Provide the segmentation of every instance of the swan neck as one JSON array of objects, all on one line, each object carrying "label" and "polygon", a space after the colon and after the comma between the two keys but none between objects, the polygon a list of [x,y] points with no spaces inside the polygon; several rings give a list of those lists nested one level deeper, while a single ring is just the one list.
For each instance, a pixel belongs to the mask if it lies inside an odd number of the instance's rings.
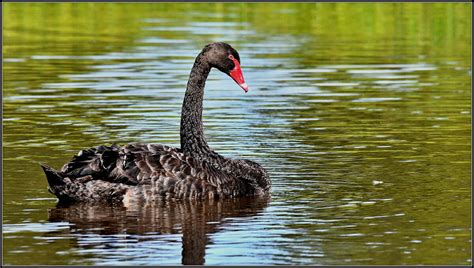
[{"label": "swan neck", "polygon": [[182,107],[180,134],[181,148],[183,152],[199,159],[204,159],[213,152],[209,147],[204,137],[202,117],[204,89],[206,80],[211,69],[211,67],[204,55],[201,52],[197,57],[190,74]]}]

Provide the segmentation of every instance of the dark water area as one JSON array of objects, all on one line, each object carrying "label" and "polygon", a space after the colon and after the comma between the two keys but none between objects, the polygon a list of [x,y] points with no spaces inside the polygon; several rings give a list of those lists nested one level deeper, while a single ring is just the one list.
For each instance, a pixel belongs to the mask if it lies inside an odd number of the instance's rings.
[{"label": "dark water area", "polygon": [[[425,3],[333,4],[329,3],[203,4],[182,3],[178,4],[31,4],[9,3],[3,5],[3,264],[121,265],[238,264],[248,265],[303,264],[401,265],[406,264],[471,265],[471,13],[469,4]],[[205,44],[217,41],[229,42],[239,51],[244,75],[251,90],[246,94],[227,76],[214,69],[207,80],[203,114],[206,138],[213,149],[227,157],[251,159],[269,170],[273,185],[271,198],[246,198],[204,202],[136,204],[130,207],[89,205],[60,206],[47,190],[47,183],[38,161],[44,161],[57,169],[81,149],[103,144],[139,142],[158,143],[179,147],[180,110],[189,73],[195,57]]]}]

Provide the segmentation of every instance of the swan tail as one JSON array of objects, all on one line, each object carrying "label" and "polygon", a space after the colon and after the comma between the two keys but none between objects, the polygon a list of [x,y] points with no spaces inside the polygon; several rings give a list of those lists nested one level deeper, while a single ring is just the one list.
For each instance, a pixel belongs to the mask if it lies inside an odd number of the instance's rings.
[{"label": "swan tail", "polygon": [[43,163],[39,163],[41,167],[42,167],[47,179],[49,185],[49,189],[51,193],[51,188],[56,188],[54,187],[65,185],[66,183],[63,177],[63,176],[60,175],[59,172]]},{"label": "swan tail", "polygon": [[76,178],[71,178],[56,170],[42,163],[40,164],[44,171],[48,181],[48,191],[56,196],[61,203],[86,202],[95,202],[118,203],[122,201],[129,188],[127,185],[99,180],[95,180],[91,175],[88,175]]},{"label": "swan tail", "polygon": [[43,163],[39,163],[41,167],[42,167],[47,179],[48,183],[48,191],[53,194],[57,196],[57,197],[60,201],[64,201],[68,200],[71,195],[67,193],[67,185],[72,183],[70,179],[66,177],[58,171],[50,167]]}]

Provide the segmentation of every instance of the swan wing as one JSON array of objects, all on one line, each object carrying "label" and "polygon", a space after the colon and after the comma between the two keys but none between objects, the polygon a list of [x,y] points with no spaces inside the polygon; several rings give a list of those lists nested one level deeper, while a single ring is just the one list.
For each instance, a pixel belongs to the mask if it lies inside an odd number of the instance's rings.
[{"label": "swan wing", "polygon": [[[95,147],[80,151],[75,157],[60,170],[60,175],[78,183],[87,183],[91,180],[108,182],[111,188],[114,184],[137,186],[143,186],[137,189],[137,195],[169,196],[177,199],[190,198],[200,198],[206,195],[213,199],[216,195],[231,195],[236,182],[226,174],[204,161],[199,161],[194,158],[182,153],[179,149],[159,144],[145,144],[135,143],[120,147],[116,145]],[[147,199],[151,199],[151,197],[142,196]]]}]

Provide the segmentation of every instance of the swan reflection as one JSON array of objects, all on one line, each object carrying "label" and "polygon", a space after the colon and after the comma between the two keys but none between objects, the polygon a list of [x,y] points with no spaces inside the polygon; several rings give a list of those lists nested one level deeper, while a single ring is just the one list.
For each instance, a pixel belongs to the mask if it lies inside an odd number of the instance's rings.
[{"label": "swan reflection", "polygon": [[[230,223],[237,218],[249,218],[248,221],[262,213],[270,201],[270,197],[250,197],[188,202],[131,202],[128,207],[103,204],[92,205],[82,204],[67,204],[59,203],[56,207],[49,209],[49,222],[69,222],[71,228],[59,231],[63,237],[65,232],[75,241],[75,248],[86,249],[90,252],[103,253],[108,250],[114,250],[121,247],[129,247],[131,243],[137,243],[164,240],[171,234],[182,234],[182,264],[204,264],[206,247],[213,244],[211,234],[221,231],[224,224]],[[160,254],[160,248],[155,246],[137,254],[127,255],[127,260],[143,258],[153,254]],[[84,244],[83,238],[92,236],[95,238]],[[125,240],[127,244],[119,243]]]}]

